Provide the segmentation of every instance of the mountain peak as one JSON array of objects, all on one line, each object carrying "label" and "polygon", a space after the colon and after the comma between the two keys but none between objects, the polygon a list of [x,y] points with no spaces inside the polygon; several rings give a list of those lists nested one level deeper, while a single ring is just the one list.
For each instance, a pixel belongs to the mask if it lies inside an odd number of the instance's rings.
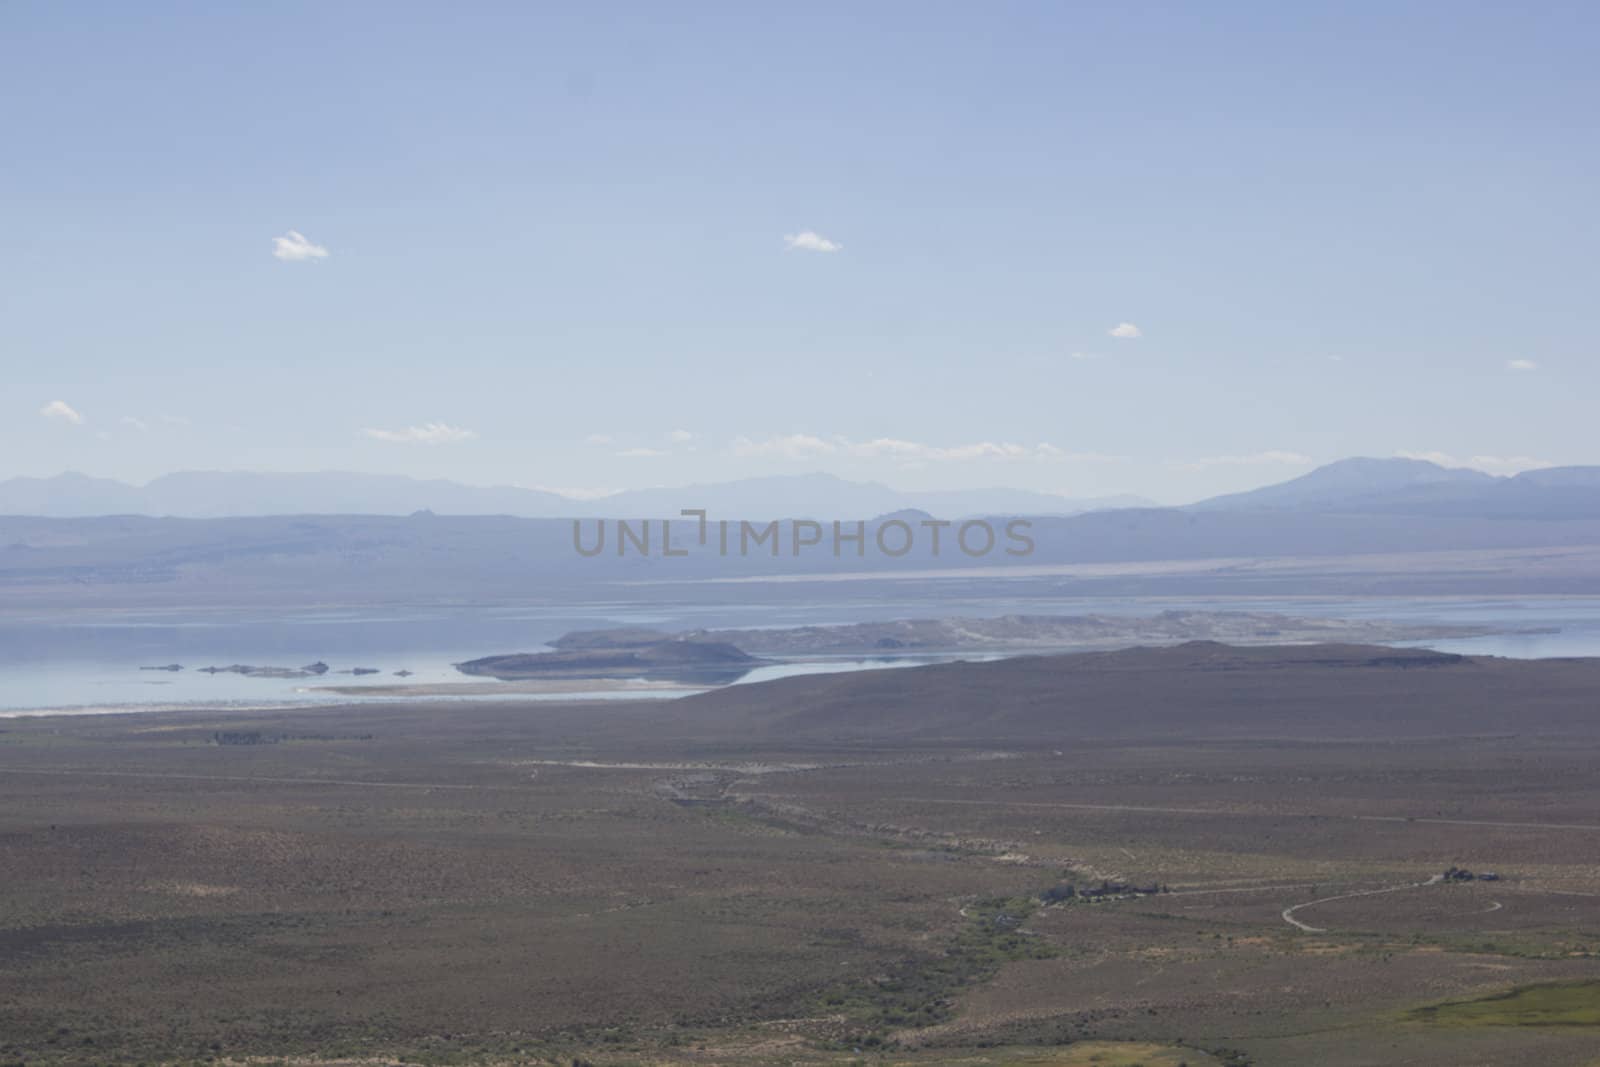
[{"label": "mountain peak", "polygon": [[1483,472],[1464,468],[1448,468],[1427,460],[1403,457],[1352,457],[1324,465],[1293,479],[1254,490],[1211,498],[1190,507],[1201,510],[1295,509],[1320,510],[1333,505],[1355,505],[1362,499],[1427,487],[1444,486],[1479,487],[1492,485],[1502,480]]},{"label": "mountain peak", "polygon": [[1424,484],[1444,481],[1477,482],[1484,483],[1496,480],[1494,476],[1474,469],[1446,467],[1435,462],[1419,458],[1398,456],[1394,457],[1352,457],[1331,462],[1308,472],[1301,480],[1315,479],[1320,480],[1350,479],[1363,481],[1369,484]]}]

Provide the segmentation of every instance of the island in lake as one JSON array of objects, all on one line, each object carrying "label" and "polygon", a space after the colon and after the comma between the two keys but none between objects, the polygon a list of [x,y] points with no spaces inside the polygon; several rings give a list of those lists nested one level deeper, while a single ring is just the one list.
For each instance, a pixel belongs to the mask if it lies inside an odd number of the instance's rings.
[{"label": "island in lake", "polygon": [[546,653],[518,653],[485,657],[454,665],[462,673],[511,681],[562,678],[644,678],[717,685],[735,680],[763,662],[729,643],[682,639],[662,633],[648,640],[594,647],[562,648]]},{"label": "island in lake", "polygon": [[727,684],[773,659],[789,662],[848,656],[875,657],[1010,655],[1144,645],[1159,646],[1201,640],[1248,644],[1407,642],[1488,635],[1497,631],[1486,627],[1301,617],[1261,612],[1168,611],[1149,616],[1084,615],[1080,616],[1010,615],[990,618],[956,617],[778,628],[670,631],[631,627],[571,632],[549,643],[550,651],[493,655],[454,665],[464,674],[513,682],[553,679],[636,679],[711,686]]},{"label": "island in lake", "polygon": [[730,645],[749,654],[779,657],[974,652],[1013,654],[1141,645],[1167,645],[1202,639],[1237,644],[1390,643],[1484,636],[1504,631],[1488,627],[1361,619],[1309,618],[1266,612],[1168,611],[1152,615],[1019,615],[898,620],[779,628],[664,631],[642,628],[623,628],[572,632],[549,644],[559,652],[637,649],[672,643]]}]

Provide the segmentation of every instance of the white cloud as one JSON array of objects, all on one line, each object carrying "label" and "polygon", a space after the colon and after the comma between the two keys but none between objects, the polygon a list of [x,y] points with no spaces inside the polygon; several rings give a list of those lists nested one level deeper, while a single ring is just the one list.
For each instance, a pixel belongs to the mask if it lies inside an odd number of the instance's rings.
[{"label": "white cloud", "polygon": [[742,457],[777,456],[792,459],[803,459],[835,453],[839,450],[833,443],[814,436],[802,434],[791,434],[771,437],[758,441],[742,436],[734,440],[732,447],[734,454]]},{"label": "white cloud", "polygon": [[1513,474],[1528,470],[1544,468],[1555,466],[1554,462],[1527,456],[1510,456],[1476,455],[1469,458],[1465,465],[1491,473]]},{"label": "white cloud", "polygon": [[1438,451],[1419,451],[1399,450],[1394,454],[1398,458],[1423,461],[1449,467],[1461,465],[1457,459],[1449,454]]},{"label": "white cloud", "polygon": [[1126,462],[1130,457],[1096,452],[1071,452],[1060,449],[1048,443],[1041,443],[1035,447],[1041,457],[1064,462],[1085,463],[1107,463]]},{"label": "white cloud", "polygon": [[669,441],[676,444],[682,444],[687,443],[693,440],[695,436],[692,432],[680,429],[669,432],[666,436]]},{"label": "white cloud", "polygon": [[1446,467],[1475,469],[1491,474],[1504,475],[1520,473],[1524,471],[1555,466],[1554,462],[1523,455],[1498,456],[1494,455],[1475,455],[1463,458],[1436,451],[1400,451],[1395,454],[1401,458],[1424,460]]},{"label": "white cloud", "polygon": [[1073,360],[1084,361],[1102,359],[1103,355],[1099,353],[1076,351],[1069,353],[1069,358]]},{"label": "white cloud", "polygon": [[609,446],[615,444],[614,440],[610,435],[599,433],[589,434],[585,439],[585,443],[594,446]]},{"label": "white cloud", "polygon": [[776,457],[794,460],[808,460],[826,456],[845,456],[866,460],[888,460],[902,464],[998,460],[1016,461],[1091,462],[1115,461],[1121,458],[1094,453],[1071,453],[1045,442],[1029,445],[1000,441],[981,441],[950,446],[944,446],[887,437],[862,440],[853,440],[841,435],[825,438],[805,434],[776,435],[759,440],[739,436],[732,444],[733,454],[744,457]]},{"label": "white cloud", "polygon": [[285,235],[273,238],[273,256],[283,261],[294,262],[326,258],[330,255],[329,250],[324,246],[313,243],[300,232],[290,229]]},{"label": "white cloud", "polygon": [[645,447],[636,447],[617,451],[616,456],[624,458],[653,458],[665,456],[670,454],[663,450]]},{"label": "white cloud", "polygon": [[120,424],[128,427],[140,432],[148,432],[149,428],[149,424],[143,420],[130,416],[124,416],[119,421]]},{"label": "white cloud", "polygon": [[46,418],[57,419],[76,425],[82,425],[86,420],[81,414],[63,401],[59,400],[54,400],[39,409],[39,415]]},{"label": "white cloud", "polygon": [[1532,371],[1538,369],[1538,363],[1534,360],[1522,358],[1508,360],[1506,364],[1507,369],[1518,371]]},{"label": "white cloud", "polygon": [[413,443],[433,445],[458,443],[475,439],[478,435],[473,431],[448,425],[444,423],[426,423],[420,426],[412,426],[399,430],[389,430],[368,428],[363,431],[369,438],[390,443]]},{"label": "white cloud", "polygon": [[1108,330],[1108,336],[1119,339],[1136,339],[1142,337],[1142,330],[1133,323],[1123,322]]},{"label": "white cloud", "polygon": [[541,492],[553,493],[574,500],[595,500],[617,495],[621,490],[610,488],[580,487],[552,487],[540,485],[526,485],[520,487]]},{"label": "white cloud", "polygon": [[988,459],[1025,459],[1039,455],[1035,448],[1008,442],[983,441],[953,446],[937,446],[889,438],[878,439],[852,444],[849,451],[860,458],[891,458],[899,460],[933,461],[937,462]]},{"label": "white cloud", "polygon": [[828,253],[836,252],[842,249],[842,245],[824,237],[813,231],[808,230],[795,234],[784,235],[784,241],[787,250],[797,250]]},{"label": "white cloud", "polygon": [[1181,470],[1201,470],[1222,466],[1258,466],[1269,465],[1300,466],[1313,464],[1314,460],[1310,457],[1296,452],[1281,450],[1267,450],[1256,453],[1235,455],[1224,455],[1205,457],[1191,461],[1179,462],[1172,465]]}]

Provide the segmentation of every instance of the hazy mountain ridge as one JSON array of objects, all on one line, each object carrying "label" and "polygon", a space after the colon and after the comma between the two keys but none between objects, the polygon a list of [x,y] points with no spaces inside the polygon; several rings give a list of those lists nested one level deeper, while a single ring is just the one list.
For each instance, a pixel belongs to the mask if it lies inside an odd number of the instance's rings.
[{"label": "hazy mountain ridge", "polygon": [[[592,500],[579,500],[550,491],[509,486],[480,487],[447,480],[337,472],[297,473],[188,471],[161,476],[142,487],[76,474],[0,481],[0,515],[64,518],[127,515],[187,518],[231,518],[282,515],[350,515],[403,516],[426,510],[440,515],[631,519],[676,517],[685,508],[702,508],[713,518],[765,520],[777,518],[856,519],[919,512],[948,519],[976,516],[1069,516],[1123,509],[1160,509],[1150,501],[1130,495],[1078,499],[1022,489],[905,490],[818,473],[772,476],[676,487],[629,490]],[[1296,478],[1244,492],[1221,495],[1173,510],[1182,513],[1257,512],[1547,519],[1600,518],[1600,465],[1535,469],[1508,477],[1412,459],[1355,457],[1327,464]]]},{"label": "hazy mountain ridge", "polygon": [[1448,515],[1493,518],[1567,519],[1600,517],[1600,466],[1575,466],[1537,469],[1510,476],[1497,476],[1470,469],[1444,467],[1425,460],[1352,458],[1322,466],[1300,477],[1254,490],[1210,498],[1188,507],[1192,511],[1290,511],[1309,513]]},{"label": "hazy mountain ridge", "polygon": [[477,487],[449,480],[338,472],[292,473],[189,471],[164,475],[141,487],[71,472],[49,478],[14,478],[0,482],[0,514],[63,518],[127,515],[186,518],[227,518],[278,515],[407,515],[424,510],[447,515],[490,515],[529,518],[674,518],[684,508],[703,508],[716,517],[762,519],[789,517],[854,519],[917,508],[948,518],[985,514],[1069,515],[1110,508],[1151,506],[1150,500],[1126,495],[1079,500],[1037,491],[1002,488],[906,491],[871,482],[856,482],[821,473],[776,476],[680,487],[629,490],[591,500],[580,500],[549,491],[511,486]]},{"label": "hazy mountain ridge", "polygon": [[[788,549],[719,555],[715,538],[703,548],[681,527],[674,536],[686,557],[647,556],[615,552],[615,539],[596,557],[577,555],[572,520],[461,516],[292,516],[199,520],[121,516],[75,519],[0,516],[0,610],[60,609],[74,603],[105,608],[226,604],[473,602],[646,596],[654,589],[679,597],[708,580],[960,574],[978,567],[997,577],[1042,568],[1068,568],[1034,586],[1089,595],[1324,593],[1600,593],[1600,520],[1546,521],[1439,516],[1355,515],[1136,509],[1032,520],[1036,550],[1029,556],[992,555],[976,560],[948,548],[935,558],[925,538],[903,558],[821,549],[795,556]],[[798,582],[790,595],[812,595]],[[1483,560],[1462,553],[1500,553]]]},{"label": "hazy mountain ridge", "polygon": [[[635,594],[709,580],[957,576],[975,567],[995,576],[1039,568],[1045,587],[1087,595],[1512,594],[1600,592],[1600,467],[1551,468],[1508,477],[1449,470],[1423,461],[1350,459],[1276,486],[1180,508],[1125,508],[1032,517],[1028,533],[1036,548],[1021,556],[998,550],[974,559],[949,541],[938,551],[920,521],[929,513],[960,517],[955,507],[1016,502],[953,492],[928,508],[884,507],[885,488],[818,475],[628,494],[596,503],[647,514],[693,507],[733,520],[785,505],[787,516],[826,515],[805,505],[832,491],[847,520],[866,520],[865,542],[836,554],[825,542],[801,552],[793,524],[781,523],[777,539],[742,552],[737,532],[726,555],[713,538],[700,546],[688,518],[673,523],[673,545],[687,556],[664,558],[660,522],[650,522],[650,554],[619,550],[618,529],[594,511],[579,526],[587,546],[605,525],[611,536],[598,555],[578,555],[572,519],[468,514],[295,514],[232,518],[34,517],[0,514],[0,587],[15,608],[93,601],[103,606],[198,603],[292,603],[298,598],[349,603],[596,596],[607,586]],[[41,491],[58,491],[57,501],[85,503],[120,484],[79,477],[0,483],[0,500],[39,504]],[[876,534],[891,516],[906,524],[884,543],[900,545],[909,527],[914,544],[901,556],[878,550]],[[259,475],[228,485],[265,485],[290,476]],[[219,509],[236,507],[222,485],[210,492]],[[433,485],[378,477],[380,488]],[[195,474],[167,484],[205,485],[211,476]],[[982,506],[973,510],[1009,517],[1029,512]],[[317,483],[337,490],[341,475]]]}]

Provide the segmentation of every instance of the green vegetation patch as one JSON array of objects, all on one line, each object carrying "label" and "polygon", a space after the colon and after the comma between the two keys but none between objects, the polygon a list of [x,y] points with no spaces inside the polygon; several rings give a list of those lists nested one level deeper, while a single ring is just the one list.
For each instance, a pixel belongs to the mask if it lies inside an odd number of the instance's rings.
[{"label": "green vegetation patch", "polygon": [[851,1032],[845,1043],[873,1048],[883,1042],[891,1030],[939,1024],[953,1018],[952,996],[961,989],[991,979],[1004,963],[1018,960],[1047,958],[1055,954],[1048,944],[1019,929],[1038,905],[1033,898],[986,899],[964,909],[968,920],[942,955],[901,965],[886,975],[837,987],[823,994],[821,1008],[823,1012],[842,1014],[849,1020]]},{"label": "green vegetation patch", "polygon": [[1570,1027],[1600,1027],[1600,981],[1548,984],[1522,987],[1503,993],[1477,999],[1451,1002],[1414,1009],[1407,1016],[1412,1020],[1447,1026]]},{"label": "green vegetation patch", "polygon": [[1081,1043],[1067,1048],[1006,1057],[999,1061],[1002,1067],[1207,1067],[1218,1062],[1213,1057],[1195,1050],[1149,1043],[1097,1041]]}]

